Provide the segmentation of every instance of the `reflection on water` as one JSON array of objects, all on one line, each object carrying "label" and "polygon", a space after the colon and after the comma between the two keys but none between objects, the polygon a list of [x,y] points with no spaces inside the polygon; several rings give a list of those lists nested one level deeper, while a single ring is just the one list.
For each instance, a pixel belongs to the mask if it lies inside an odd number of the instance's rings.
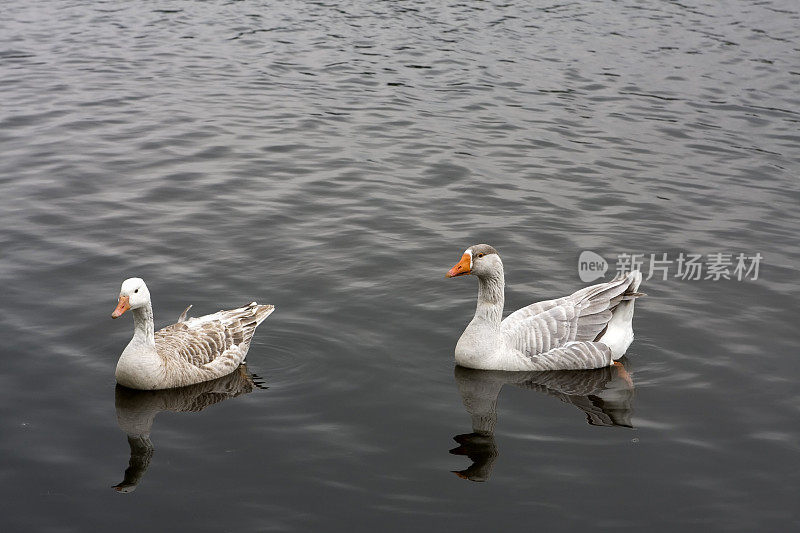
[{"label": "reflection on water", "polygon": [[497,400],[503,385],[510,384],[526,389],[535,390],[557,398],[576,407],[585,413],[589,424],[596,426],[619,426],[631,428],[632,401],[634,394],[634,383],[622,363],[613,366],[594,370],[569,371],[515,372],[477,370],[455,366],[455,379],[465,407],[472,419],[472,433],[457,435],[453,439],[460,445],[449,452],[456,455],[466,455],[473,463],[469,468],[455,472],[459,477],[473,481],[488,481],[496,458],[499,454],[493,433],[497,422]]},{"label": "reflection on water", "polygon": [[115,405],[118,425],[127,435],[131,453],[129,465],[125,471],[123,481],[112,487],[119,492],[126,493],[134,491],[149,466],[154,450],[150,435],[155,416],[162,411],[187,412],[197,412],[227,399],[252,392],[255,387],[264,388],[257,376],[248,373],[245,365],[241,365],[235,372],[218,379],[175,389],[149,391],[130,389],[117,384],[115,392]]},{"label": "reflection on water", "polygon": [[[4,0],[0,6],[0,249],[2,365],[0,374],[0,495],[4,531],[93,531],[113,522],[116,533],[162,530],[313,531],[475,529],[508,530],[532,521],[545,530],[652,529],[655,516],[663,530],[792,530],[800,519],[798,344],[800,197],[800,60],[800,3],[795,0],[704,2],[609,0],[590,2],[487,1],[215,2],[116,2]],[[501,399],[498,470],[480,491],[434,465],[448,461],[464,469],[471,461],[445,453],[454,434],[472,432],[452,382],[452,347],[475,309],[475,292],[442,279],[454,251],[478,241],[492,242],[508,260],[506,303],[512,310],[579,285],[577,262],[580,250],[592,250],[613,263],[618,254],[697,254],[762,253],[764,266],[757,281],[691,281],[655,274],[643,287],[650,296],[637,312],[635,354],[637,445],[629,446],[632,430],[590,427],[577,409],[532,391],[505,390]],[[130,333],[107,317],[109,300],[129,274],[151,279],[158,294],[156,320],[164,326],[190,302],[204,312],[263,298],[282,310],[260,328],[248,355],[249,369],[269,375],[270,387],[197,414],[159,414],[152,440],[157,449],[135,503],[108,490],[120,474],[95,459],[129,453],[113,418],[109,381]],[[511,396],[562,416],[510,409]],[[205,460],[209,468],[187,468],[172,482],[154,482],[169,471]],[[222,414],[237,434],[236,442],[216,424]],[[529,431],[547,422],[546,441]],[[183,464],[167,465],[167,454],[186,458]],[[426,441],[442,431],[447,435],[431,448]],[[111,466],[123,471],[128,464],[119,456]]]}]

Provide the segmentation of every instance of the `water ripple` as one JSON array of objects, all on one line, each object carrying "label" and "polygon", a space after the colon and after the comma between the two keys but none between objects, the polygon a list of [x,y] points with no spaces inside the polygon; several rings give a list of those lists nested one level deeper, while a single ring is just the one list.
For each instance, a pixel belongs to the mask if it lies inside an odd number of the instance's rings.
[{"label": "water ripple", "polygon": [[[0,470],[15,529],[89,528],[112,519],[124,529],[140,529],[154,519],[173,525],[179,496],[197,511],[180,523],[212,529],[319,529],[340,527],[418,529],[420,515],[434,528],[482,525],[500,530],[532,517],[544,528],[645,527],[668,506],[679,511],[658,522],[672,528],[785,529],[796,522],[795,425],[800,403],[791,379],[799,370],[792,310],[797,300],[798,167],[797,54],[799,12],[794,2],[560,2],[352,2],[172,2],[161,7],[60,0],[46,7],[19,1],[6,2],[0,27],[0,147],[0,276],[4,281],[0,327],[5,339]],[[452,348],[474,305],[473,283],[442,277],[467,244],[489,241],[502,251],[507,270],[507,306],[514,308],[578,288],[574,267],[578,252],[761,252],[766,260],[758,282],[646,281],[648,297],[637,310],[637,339],[629,356],[636,384],[633,434],[588,426],[557,401],[517,391],[502,396],[496,447],[503,451],[481,492],[448,472],[458,467],[446,448],[468,422],[452,376]],[[248,365],[268,387],[190,418],[161,415],[146,483],[125,503],[108,493],[129,453],[114,420],[113,367],[130,334],[130,324],[107,320],[122,278],[144,276],[153,292],[157,325],[165,325],[190,303],[203,313],[257,299],[278,306],[254,339]]]}]

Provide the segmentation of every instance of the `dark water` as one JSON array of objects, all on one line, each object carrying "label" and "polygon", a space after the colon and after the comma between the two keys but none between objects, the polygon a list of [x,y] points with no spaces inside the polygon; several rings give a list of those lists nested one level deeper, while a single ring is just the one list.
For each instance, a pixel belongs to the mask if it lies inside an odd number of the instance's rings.
[{"label": "dark water", "polygon": [[[11,2],[0,7],[0,337],[0,514],[4,531],[172,530],[235,531],[511,530],[788,530],[800,527],[800,400],[797,319],[800,212],[800,11],[796,2],[365,2]],[[509,375],[453,370],[453,346],[474,310],[475,280],[443,278],[465,247],[481,241],[498,247],[506,263],[508,310],[582,287],[576,268],[578,253],[762,253],[759,280],[646,280],[634,323],[637,335],[621,375],[609,369],[586,375]],[[171,323],[189,302],[198,315],[256,300],[278,306],[254,337],[246,372],[200,389],[160,394],[115,391],[114,365],[132,332],[131,322],[110,320],[121,280],[136,275],[149,281],[158,327]]]}]

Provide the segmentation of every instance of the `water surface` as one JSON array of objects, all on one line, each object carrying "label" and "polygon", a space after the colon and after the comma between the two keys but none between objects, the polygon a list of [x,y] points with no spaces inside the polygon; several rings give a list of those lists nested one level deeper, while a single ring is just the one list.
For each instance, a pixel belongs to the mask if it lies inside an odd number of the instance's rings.
[{"label": "water surface", "polygon": [[[790,530],[798,527],[800,407],[797,318],[800,142],[800,11],[795,2],[430,2],[153,2],[4,2],[0,19],[0,253],[2,364],[0,368],[0,473],[4,530],[84,531],[96,528],[259,531],[512,529]],[[501,386],[491,431],[476,432],[452,351],[474,308],[475,280],[443,278],[467,245],[491,242],[506,264],[508,310],[579,289],[576,261],[582,249],[603,253],[761,253],[764,259],[758,281],[646,280],[625,368],[633,387],[589,389],[542,385],[541,376]],[[130,321],[110,321],[121,280],[136,275],[149,281],[158,326],[167,325],[191,302],[196,315],[257,300],[278,308],[258,330],[247,361],[263,388],[221,397],[196,412],[159,397],[148,442],[136,439],[133,459],[113,377],[116,360],[133,331]],[[113,491],[133,463],[146,466],[132,491]],[[455,476],[477,464],[478,476]]]}]

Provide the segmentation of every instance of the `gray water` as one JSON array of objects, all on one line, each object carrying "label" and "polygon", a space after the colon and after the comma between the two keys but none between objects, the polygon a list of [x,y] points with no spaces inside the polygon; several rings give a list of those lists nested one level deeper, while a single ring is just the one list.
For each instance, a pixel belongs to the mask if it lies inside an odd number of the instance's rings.
[{"label": "gray water", "polygon": [[[592,2],[102,2],[9,0],[0,7],[0,339],[0,520],[4,531],[177,530],[210,531],[605,530],[788,530],[800,527],[800,405],[797,319],[800,140],[800,9],[794,0],[711,2],[612,1]],[[454,367],[453,349],[475,306],[475,279],[443,277],[467,246],[483,241],[498,248],[506,266],[508,310],[578,290],[577,254],[592,249],[612,261],[620,253],[763,254],[758,280],[645,280],[634,320],[636,335],[622,371],[545,375],[477,373]],[[244,368],[226,380],[179,392],[145,393],[115,389],[115,362],[133,332],[130,319],[110,320],[121,281],[129,276],[144,277],[153,295],[157,327],[168,325],[191,302],[195,316],[257,300],[278,308],[258,330]]]}]

